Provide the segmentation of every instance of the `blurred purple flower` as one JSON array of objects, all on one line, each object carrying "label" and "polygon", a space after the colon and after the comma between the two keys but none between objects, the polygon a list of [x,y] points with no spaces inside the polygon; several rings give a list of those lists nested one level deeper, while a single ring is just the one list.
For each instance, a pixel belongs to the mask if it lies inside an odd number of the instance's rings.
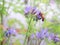
[{"label": "blurred purple flower", "polygon": [[59,38],[53,33],[49,33],[47,29],[42,29],[41,31],[36,33],[36,37],[39,39],[49,38],[48,39],[49,41],[53,40],[55,43],[58,42],[60,42],[60,38]]},{"label": "blurred purple flower", "polygon": [[41,36],[40,32],[37,32],[36,35],[37,38],[40,38]]},{"label": "blurred purple flower", "polygon": [[[41,21],[44,21],[44,17],[40,11],[35,7],[27,6],[24,11],[26,16],[28,13],[29,14],[30,13],[35,15],[35,18],[32,18],[36,21],[37,21],[41,19],[43,20]],[[29,17],[27,16],[25,17]]]},{"label": "blurred purple flower", "polygon": [[60,40],[56,35],[53,40],[55,43],[58,42],[60,42]]},{"label": "blurred purple flower", "polygon": [[35,36],[33,33],[31,36],[32,40]]},{"label": "blurred purple flower", "polygon": [[54,38],[55,34],[54,36],[54,33],[51,33],[50,36],[52,38]]},{"label": "blurred purple flower", "polygon": [[33,13],[34,14],[36,14],[37,10],[37,8],[32,9],[34,10]]},{"label": "blurred purple flower", "polygon": [[40,11],[38,9],[35,14],[35,15],[39,15]]},{"label": "blurred purple flower", "polygon": [[31,6],[27,6],[24,11],[26,13],[24,14],[28,14],[31,9]]},{"label": "blurred purple flower", "polygon": [[52,34],[49,34],[48,40],[53,40],[55,36],[54,33],[50,33]]},{"label": "blurred purple flower", "polygon": [[46,35],[46,33],[49,31],[46,29],[42,29],[40,32],[43,39]]},{"label": "blurred purple flower", "polygon": [[46,36],[47,30],[42,29],[41,31],[36,33],[36,37],[42,39],[44,39]]},{"label": "blurred purple flower", "polygon": [[35,14],[36,10],[36,7],[33,7],[32,10],[31,14]]},{"label": "blurred purple flower", "polygon": [[42,13],[38,10],[36,14],[37,21],[38,20],[42,19]]},{"label": "blurred purple flower", "polygon": [[47,38],[49,37],[49,33],[48,31],[45,35],[46,39]]},{"label": "blurred purple flower", "polygon": [[8,37],[12,35],[16,35],[17,33],[15,29],[11,28],[7,30],[6,35]]},{"label": "blurred purple flower", "polygon": [[6,37],[10,37],[11,33],[12,32],[9,31],[5,32]]}]

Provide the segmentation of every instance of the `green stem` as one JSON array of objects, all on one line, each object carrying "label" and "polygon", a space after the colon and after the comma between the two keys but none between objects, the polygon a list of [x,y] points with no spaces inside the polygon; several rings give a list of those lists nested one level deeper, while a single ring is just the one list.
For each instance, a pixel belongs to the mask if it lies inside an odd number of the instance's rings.
[{"label": "green stem", "polygon": [[[3,25],[3,17],[4,5],[4,0],[3,1],[3,3],[1,12],[0,17],[1,15],[1,25]],[[3,41],[4,40],[0,41],[0,45],[3,45]],[[4,36],[0,37],[3,38],[3,37]],[[1,33],[1,35],[2,35],[2,34]]]},{"label": "green stem", "polygon": [[1,12],[2,10],[1,15],[1,23],[3,26],[3,17],[4,5],[4,0],[3,1],[2,9]]},{"label": "green stem", "polygon": [[[25,36],[24,44],[22,45],[25,45],[26,39],[28,38],[27,34],[28,34],[30,30],[30,26],[29,28],[31,22],[32,16],[31,17],[28,24],[28,29],[26,33],[26,38]],[[27,39],[27,41],[28,41],[28,40]]]},{"label": "green stem", "polygon": [[10,45],[9,44],[10,37],[9,37],[6,45]]},{"label": "green stem", "polygon": [[2,15],[2,11],[1,14],[1,23],[2,25],[2,20],[3,16]]}]

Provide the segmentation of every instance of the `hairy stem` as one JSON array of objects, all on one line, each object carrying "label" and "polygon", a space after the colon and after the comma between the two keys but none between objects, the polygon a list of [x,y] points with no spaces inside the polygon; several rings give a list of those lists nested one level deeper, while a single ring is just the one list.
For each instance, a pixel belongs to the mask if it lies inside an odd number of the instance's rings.
[{"label": "hairy stem", "polygon": [[32,17],[31,15],[31,17],[28,24],[28,29],[26,33],[26,38],[25,36],[24,44],[22,45],[25,45],[25,43],[27,40],[27,44],[26,45],[28,45],[29,40],[29,36],[27,35],[30,31],[30,25]]}]

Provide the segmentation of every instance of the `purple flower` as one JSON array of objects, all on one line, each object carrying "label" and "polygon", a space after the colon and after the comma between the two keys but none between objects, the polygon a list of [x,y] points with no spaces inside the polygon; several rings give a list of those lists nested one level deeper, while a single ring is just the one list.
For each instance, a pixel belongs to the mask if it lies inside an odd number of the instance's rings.
[{"label": "purple flower", "polygon": [[40,11],[38,10],[36,13],[36,19],[39,20],[41,19],[41,15],[42,15]]},{"label": "purple flower", "polygon": [[31,8],[31,6],[27,6],[24,11],[26,15],[27,14],[30,12]]},{"label": "purple flower", "polygon": [[38,12],[37,8],[33,8],[33,12],[31,13],[36,14],[37,10]]},{"label": "purple flower", "polygon": [[60,42],[60,40],[57,36],[52,33],[50,34],[48,39],[53,40],[55,43]]},{"label": "purple flower", "polygon": [[39,15],[40,11],[38,9],[35,14],[35,15]]},{"label": "purple flower", "polygon": [[35,18],[32,18],[36,21],[37,21],[41,19],[43,20],[41,21],[44,21],[44,17],[40,11],[35,7],[27,6],[24,11],[27,18],[28,16],[26,15],[30,13],[35,15]]},{"label": "purple flower", "polygon": [[44,39],[46,36],[47,30],[43,30],[43,28],[41,31],[36,33],[36,37],[42,39]]},{"label": "purple flower", "polygon": [[40,32],[37,32],[36,35],[37,38],[40,38],[41,36]]},{"label": "purple flower", "polygon": [[43,29],[39,32],[41,33],[41,37],[44,38],[45,38],[47,31],[48,33],[47,29]]},{"label": "purple flower", "polygon": [[5,35],[7,36],[5,37],[10,37],[11,36],[11,32],[9,31],[8,32],[7,31]]},{"label": "purple flower", "polygon": [[35,36],[33,33],[31,36],[32,40]]},{"label": "purple flower", "polygon": [[47,38],[49,37],[49,33],[48,31],[45,35],[46,39]]},{"label": "purple flower", "polygon": [[53,40],[55,43],[58,42],[60,42],[60,40],[56,35]]},{"label": "purple flower", "polygon": [[8,30],[6,33],[7,38],[8,37],[12,35],[16,35],[17,33],[15,29],[11,28],[9,29]]},{"label": "purple flower", "polygon": [[31,14],[35,14],[36,10],[36,7],[33,7],[32,10]]},{"label": "purple flower", "polygon": [[36,16],[37,19],[41,19],[41,16],[39,15]]},{"label": "purple flower", "polygon": [[54,33],[50,33],[52,34],[49,34],[48,40],[53,40],[55,36]]},{"label": "purple flower", "polygon": [[53,40],[55,43],[58,42],[60,42],[60,39],[53,33],[49,33],[47,29],[42,29],[41,31],[36,33],[36,37],[39,39],[49,38],[48,39],[49,41]]},{"label": "purple flower", "polygon": [[54,36],[54,33],[52,33],[50,34],[51,38],[54,38],[55,34]]}]

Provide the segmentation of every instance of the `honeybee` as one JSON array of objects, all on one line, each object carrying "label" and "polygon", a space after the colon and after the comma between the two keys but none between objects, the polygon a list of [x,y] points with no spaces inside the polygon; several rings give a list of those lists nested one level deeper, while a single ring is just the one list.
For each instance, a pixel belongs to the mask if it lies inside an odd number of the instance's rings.
[{"label": "honeybee", "polygon": [[44,16],[42,12],[41,15],[42,21],[44,21]]},{"label": "honeybee", "polygon": [[35,14],[37,18],[38,19],[42,19],[42,21],[44,21],[44,17],[43,13],[39,12],[41,11],[36,11],[34,10],[33,9],[32,14]]}]

